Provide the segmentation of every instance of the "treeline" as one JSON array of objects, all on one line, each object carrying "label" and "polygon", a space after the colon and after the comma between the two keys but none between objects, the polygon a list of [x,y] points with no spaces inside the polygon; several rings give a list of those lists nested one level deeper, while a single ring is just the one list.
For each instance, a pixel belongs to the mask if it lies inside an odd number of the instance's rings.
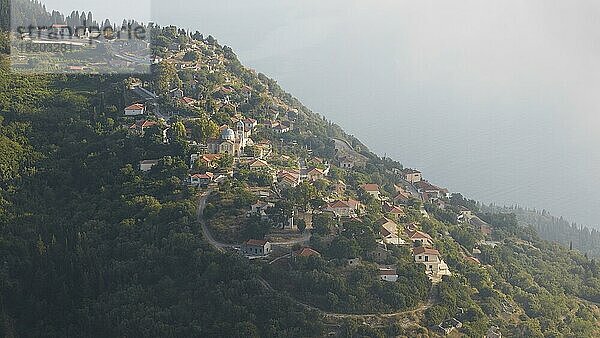
[{"label": "treeline", "polygon": [[[20,26],[27,27],[30,25],[44,27],[50,26],[54,24],[63,24],[72,28],[81,27],[112,27],[117,29],[117,23],[113,23],[108,19],[96,19],[91,11],[86,12],[72,11],[68,16],[56,10],[49,12],[44,4],[36,0],[1,0],[0,13],[0,26],[4,30],[9,30],[12,17],[12,25],[16,27]],[[124,20],[121,24],[123,26],[131,25],[136,26],[140,25],[136,20]]]},{"label": "treeline", "polygon": [[545,210],[540,211],[522,208],[523,207],[506,207],[488,206],[487,209],[493,212],[510,213],[514,214],[520,224],[530,226],[535,229],[541,238],[553,242],[557,242],[567,248],[578,250],[591,256],[600,257],[600,230],[579,225],[575,223],[570,223],[562,217],[556,217],[551,215]]}]

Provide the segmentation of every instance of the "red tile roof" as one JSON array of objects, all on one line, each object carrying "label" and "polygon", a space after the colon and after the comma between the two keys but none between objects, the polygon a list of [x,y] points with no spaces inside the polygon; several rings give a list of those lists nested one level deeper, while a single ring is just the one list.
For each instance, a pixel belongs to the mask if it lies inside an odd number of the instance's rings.
[{"label": "red tile roof", "polygon": [[180,103],[181,101],[183,104],[187,104],[189,105],[195,103],[196,101],[195,99],[188,97],[184,97],[180,99]]},{"label": "red tile roof", "polygon": [[388,223],[393,223],[395,225],[397,224],[391,220],[388,219],[384,217],[383,217],[381,218],[377,221],[377,223],[380,227],[381,226]]},{"label": "red tile roof", "polygon": [[249,164],[250,167],[264,167],[268,166],[268,164],[267,162],[263,160],[257,159]]},{"label": "red tile roof", "polygon": [[358,201],[351,198],[349,198],[346,202],[349,206],[355,209],[358,209],[361,205],[362,204]]},{"label": "red tile roof", "polygon": [[376,184],[365,184],[360,186],[362,189],[368,192],[380,191],[379,190],[379,186]]},{"label": "red tile roof", "polygon": [[405,192],[399,191],[396,196],[393,197],[393,200],[398,202],[402,202],[409,201],[411,196],[410,195],[409,193]]},{"label": "red tile roof", "polygon": [[262,240],[250,239],[246,241],[245,244],[249,246],[258,246],[262,247],[269,242],[266,240]]},{"label": "red tile roof", "polygon": [[439,256],[440,255],[439,251],[434,249],[422,247],[418,247],[413,249],[413,254],[416,255],[422,254],[435,255]]},{"label": "red tile roof", "polygon": [[214,174],[209,172],[207,172],[203,174],[196,174],[192,175],[192,178],[203,179],[208,179],[212,180],[214,176]]},{"label": "red tile roof", "polygon": [[324,174],[322,170],[317,168],[313,168],[307,173],[310,175],[322,175]]},{"label": "red tile roof", "polygon": [[201,159],[207,162],[211,162],[219,159],[223,155],[219,154],[206,154],[202,155]]},{"label": "red tile roof", "polygon": [[379,271],[379,275],[381,276],[388,275],[397,275],[397,273],[395,269],[381,269],[380,267]]},{"label": "red tile roof", "polygon": [[405,215],[405,213],[403,209],[397,206],[393,206],[389,208],[387,212],[392,214],[401,215]]},{"label": "red tile roof", "polygon": [[407,234],[410,239],[427,239],[432,240],[432,238],[429,234],[416,230],[414,231],[407,231]]},{"label": "red tile roof", "polygon": [[305,247],[295,252],[295,255],[301,257],[308,257],[313,256],[320,257],[321,255],[319,252],[311,248],[307,247]]},{"label": "red tile roof", "polygon": [[420,171],[413,169],[407,168],[401,171],[404,173],[407,174],[417,174],[421,173]]},{"label": "red tile roof", "polygon": [[351,208],[351,207],[347,202],[339,200],[336,200],[336,201],[329,203],[328,206],[330,208]]},{"label": "red tile roof", "polygon": [[125,108],[125,110],[143,110],[145,109],[145,105],[140,103],[135,103]]},{"label": "red tile roof", "polygon": [[446,191],[446,189],[436,186],[426,181],[420,181],[413,184],[419,189],[425,191],[439,192]]},{"label": "red tile roof", "polygon": [[159,124],[155,121],[144,120],[140,120],[130,126],[130,129],[142,128],[148,128]]}]

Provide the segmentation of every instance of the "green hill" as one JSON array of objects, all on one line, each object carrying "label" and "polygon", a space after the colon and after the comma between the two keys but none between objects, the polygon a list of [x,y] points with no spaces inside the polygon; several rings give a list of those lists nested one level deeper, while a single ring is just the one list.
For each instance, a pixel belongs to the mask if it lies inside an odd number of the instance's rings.
[{"label": "green hill", "polygon": [[[154,54],[162,59],[149,75],[130,76],[70,74],[26,76],[11,72],[3,54],[0,65],[0,331],[4,336],[317,337],[333,332],[340,336],[436,336],[436,325],[456,319],[463,325],[457,330],[466,336],[481,337],[494,325],[506,336],[537,337],[592,337],[600,335],[600,264],[578,252],[540,239],[534,228],[519,224],[515,215],[486,210],[457,194],[401,198],[403,189],[412,190],[401,177],[402,164],[378,157],[335,124],[310,111],[269,77],[243,66],[230,47],[220,45],[213,37],[170,27],[150,27]],[[189,184],[192,174],[224,174],[220,183],[213,183],[205,214],[209,228],[219,241],[236,243],[265,236],[275,243],[281,237],[297,239],[301,229],[287,230],[284,224],[295,214],[297,227],[312,225],[310,246],[320,254],[307,257],[291,255],[300,245],[277,249],[281,259],[248,259],[234,250],[221,251],[210,245],[197,219],[198,199],[208,188]],[[388,244],[385,260],[373,257],[382,239],[381,218],[394,219],[401,238],[414,226],[427,235],[453,275],[429,279],[423,263],[415,263],[410,246]],[[190,162],[191,155],[201,153],[228,132],[222,125],[233,127],[237,120],[257,122],[250,136],[254,142],[235,155],[222,151],[215,163]],[[326,208],[331,200],[360,202],[358,217],[334,216]],[[148,114],[137,117],[123,116],[125,106],[144,101],[139,88],[159,96],[147,102]],[[316,169],[316,179],[288,187],[280,182],[292,179],[305,167]],[[263,217],[246,215],[258,198],[274,204]],[[382,281],[378,269],[384,266],[396,271],[398,281]],[[260,156],[270,168],[255,170],[250,165]],[[142,160],[156,160],[149,171],[139,170]],[[459,215],[468,212],[481,222],[459,220]],[[395,214],[382,201],[388,201],[403,212]],[[364,184],[377,185],[378,200]],[[343,150],[333,139],[348,142]],[[261,149],[269,149],[269,155],[259,156]],[[267,199],[256,191],[269,191]],[[180,89],[187,99],[176,96]]]}]

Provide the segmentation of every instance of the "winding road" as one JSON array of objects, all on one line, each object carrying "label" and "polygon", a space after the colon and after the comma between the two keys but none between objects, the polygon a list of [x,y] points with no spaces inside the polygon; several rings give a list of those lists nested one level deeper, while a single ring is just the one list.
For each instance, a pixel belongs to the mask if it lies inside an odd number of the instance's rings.
[{"label": "winding road", "polygon": [[[202,234],[209,244],[218,250],[223,251],[228,248],[238,248],[241,246],[237,244],[224,243],[217,241],[213,236],[208,228],[206,221],[204,217],[204,212],[206,205],[207,199],[214,190],[208,190],[201,195],[198,203],[197,214],[197,218],[201,228]],[[310,233],[307,231],[300,237],[295,239],[283,241],[275,241],[271,242],[272,245],[281,246],[292,246],[298,244],[305,244],[309,242],[311,237]]]},{"label": "winding road", "polygon": [[202,233],[207,242],[216,249],[222,252],[227,248],[232,248],[236,246],[232,244],[227,244],[219,242],[213,237],[208,228],[206,222],[204,218],[204,211],[206,206],[206,202],[208,198],[213,191],[214,190],[208,190],[201,195],[198,204],[197,214],[197,218],[201,228]]},{"label": "winding road", "polygon": [[[324,317],[334,319],[341,319],[348,318],[359,319],[390,318],[423,312],[435,303],[432,297],[425,303],[415,309],[390,313],[347,314],[330,312],[305,303],[288,294],[293,301],[304,308],[320,312]],[[218,241],[213,237],[208,228],[204,216],[204,210],[206,206],[206,202],[213,190],[208,190],[201,195],[198,204],[197,213],[197,217],[203,236],[209,244],[222,253],[228,248],[237,248],[239,245],[223,243]],[[289,241],[271,243],[274,245],[280,245],[284,246],[304,243],[310,240],[310,233],[298,239]],[[270,283],[263,278],[258,276],[259,283],[268,290],[272,292],[280,292],[273,288]],[[281,258],[281,257],[271,262],[272,263]]]}]

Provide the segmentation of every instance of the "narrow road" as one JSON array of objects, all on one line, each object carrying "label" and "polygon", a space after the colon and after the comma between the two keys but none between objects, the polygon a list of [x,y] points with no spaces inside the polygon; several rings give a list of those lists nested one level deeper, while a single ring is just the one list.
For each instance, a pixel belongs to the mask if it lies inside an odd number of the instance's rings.
[{"label": "narrow road", "polygon": [[356,159],[357,160],[367,161],[368,159],[367,157],[361,154],[356,151],[345,141],[340,139],[332,138],[332,139],[335,143],[335,148],[338,149],[339,153],[341,153],[352,157]]},{"label": "narrow road", "polygon": [[202,234],[209,244],[218,250],[222,252],[227,248],[235,247],[233,244],[227,244],[219,242],[213,237],[208,228],[206,222],[204,218],[204,211],[206,206],[206,202],[208,198],[213,191],[212,190],[208,190],[201,195],[198,203],[197,214],[197,218],[201,228]]},{"label": "narrow road", "polygon": [[[356,319],[379,318],[389,318],[422,312],[434,305],[434,301],[432,297],[425,303],[414,309],[401,311],[390,313],[378,313],[356,314],[350,314],[329,312],[303,302],[293,297],[292,295],[288,294],[288,296],[298,304],[310,310],[314,310],[319,312],[326,317],[339,319],[350,318]],[[277,290],[272,287],[269,282],[268,282],[262,278],[259,278],[259,282],[267,289],[273,292],[277,292]]]},{"label": "narrow road", "polygon": [[[208,241],[210,245],[214,247],[220,251],[224,251],[224,249],[229,248],[239,247],[239,245],[227,243],[220,242],[214,238],[209,229],[204,218],[204,211],[206,206],[206,202],[213,190],[208,190],[201,195],[198,203],[197,214],[197,218],[200,225],[203,236]],[[284,241],[275,241],[271,242],[272,245],[283,246],[292,246],[296,244],[305,244],[309,242],[311,237],[310,232],[306,231],[303,236],[295,239]]]},{"label": "narrow road", "polygon": [[[415,309],[390,313],[351,314],[329,312],[303,302],[288,294],[290,298],[299,305],[308,309],[318,311],[326,317],[342,319],[345,318],[353,318],[357,319],[364,318],[373,318],[377,317],[382,318],[388,318],[403,315],[416,313],[424,311],[433,305],[433,300],[431,297],[428,302]],[[210,190],[203,193],[200,197],[198,204],[197,217],[200,224],[202,233],[207,242],[216,249],[222,252],[227,248],[231,248],[237,246],[232,244],[221,243],[214,238],[207,227],[204,217],[204,211],[207,199],[213,191]],[[291,245],[306,242],[310,240],[310,234],[307,234],[299,239],[283,242],[274,242],[275,245]],[[271,286],[271,284],[263,278],[258,276],[259,283],[272,292],[279,292]],[[272,263],[278,260],[279,258],[271,262]]]}]

